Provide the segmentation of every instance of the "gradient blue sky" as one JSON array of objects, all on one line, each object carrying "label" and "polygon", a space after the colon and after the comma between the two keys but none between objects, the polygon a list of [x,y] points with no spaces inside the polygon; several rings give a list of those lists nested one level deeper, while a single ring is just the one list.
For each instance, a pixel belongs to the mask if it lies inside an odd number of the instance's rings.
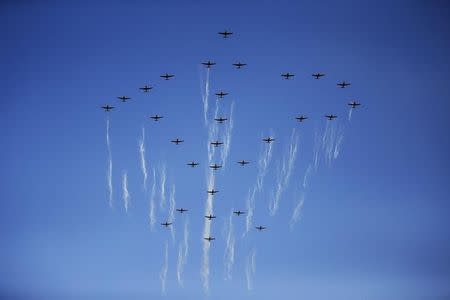
[{"label": "gradient blue sky", "polygon": [[[178,286],[174,272],[183,219],[176,216],[176,243],[169,242],[169,264],[166,299],[192,299],[205,298],[200,279],[200,268],[205,192],[206,134],[200,90],[201,62],[210,58],[218,63],[211,73],[212,92],[222,88],[232,93],[221,103],[226,107],[234,100],[234,128],[228,166],[218,174],[214,232],[217,239],[211,249],[211,299],[272,299],[280,295],[290,299],[446,299],[450,297],[449,151],[449,6],[443,1],[227,1],[95,1],[4,1],[0,6],[1,56],[1,141],[0,293],[1,299],[153,299],[161,297],[159,277],[168,233],[160,228],[151,233],[148,223],[148,197],[143,191],[137,146],[143,125],[146,129],[147,160],[150,169],[166,163],[169,184],[176,184],[177,206],[189,207],[190,237],[184,289]],[[236,220],[236,260],[231,281],[223,281],[224,225],[231,207],[245,209],[245,199],[256,178],[256,163],[242,169],[232,163],[243,158],[256,162],[261,146],[260,136],[272,131],[277,139],[263,194],[258,196],[255,220],[271,227],[266,233],[252,232],[242,240],[243,219]],[[322,116],[331,112],[342,116],[337,120],[345,128],[341,154],[330,166],[321,165],[310,181],[300,222],[290,232],[289,220],[298,196],[306,167],[311,162],[314,132],[321,132],[326,122]],[[296,167],[275,217],[268,217],[267,203],[274,188],[277,166],[286,151],[292,128],[296,128],[300,138]],[[98,108],[107,102],[118,108],[110,114],[113,162],[114,208],[109,209],[105,178],[107,162],[105,135],[106,114]],[[247,290],[244,273],[246,259],[251,249],[256,250],[256,271],[251,292]],[[120,194],[122,171],[128,171],[131,199],[129,214],[125,214]],[[347,123],[347,102],[354,98],[364,104]],[[215,32],[226,29],[236,32],[229,40],[220,39]],[[147,83],[155,86],[150,94],[141,94],[136,88]],[[237,72],[229,65],[239,59],[249,66]],[[160,123],[151,122],[147,117],[155,112],[167,117]],[[298,75],[291,81],[281,80],[279,73],[289,71]],[[175,80],[165,82],[158,77],[166,71],[176,74]],[[298,124],[293,118],[297,114],[309,115],[308,123]],[[342,91],[334,83],[348,79],[353,85]],[[177,148],[168,141],[176,137],[185,138],[185,144]],[[191,160],[199,160],[203,166],[192,170],[184,165]],[[309,75],[318,70],[328,75],[317,82]],[[115,97],[125,94],[134,98],[123,105]],[[164,214],[158,214],[158,223],[165,220]]]}]

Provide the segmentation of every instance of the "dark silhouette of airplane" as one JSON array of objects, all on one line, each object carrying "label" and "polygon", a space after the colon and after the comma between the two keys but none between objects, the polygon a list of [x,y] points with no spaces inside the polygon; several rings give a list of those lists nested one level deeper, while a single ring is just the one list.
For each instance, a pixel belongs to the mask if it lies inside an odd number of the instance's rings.
[{"label": "dark silhouette of airplane", "polygon": [[249,161],[242,160],[237,162],[238,163],[242,166],[247,165],[245,164],[249,164]]},{"label": "dark silhouette of airplane", "polygon": [[207,193],[210,193],[208,194],[214,195],[216,193],[220,191],[214,190],[214,188],[212,189],[207,191]]},{"label": "dark silhouette of airplane", "polygon": [[192,167],[194,167],[200,164],[198,163],[193,161],[187,164],[188,165]]},{"label": "dark silhouette of airplane", "polygon": [[152,89],[154,88],[152,87],[147,85],[143,85],[145,86],[143,87],[138,88],[144,92],[148,92]]},{"label": "dark silhouette of airplane", "polygon": [[215,238],[210,236],[208,237],[203,238],[209,242],[212,242],[210,241],[215,240]]},{"label": "dark silhouette of airplane", "polygon": [[209,143],[215,147],[217,147],[223,144],[223,142],[216,141],[212,141],[214,142]]},{"label": "dark silhouette of airplane", "polygon": [[174,77],[174,75],[166,73],[165,74],[160,76],[160,77],[166,79],[164,80],[168,80],[173,77]]},{"label": "dark silhouette of airplane", "polygon": [[295,74],[292,74],[288,72],[284,74],[282,74],[280,75],[286,79],[291,79],[289,78],[295,76]]},{"label": "dark silhouette of airplane", "polygon": [[274,141],[275,139],[271,137],[266,137],[268,138],[262,139],[262,140],[267,143],[270,143]]},{"label": "dark silhouette of airplane", "polygon": [[188,209],[180,208],[175,210],[179,211],[177,212],[183,213],[188,211]]},{"label": "dark silhouette of airplane", "polygon": [[116,97],[122,101],[123,102],[127,102],[125,101],[132,99],[129,97],[125,96]]},{"label": "dark silhouette of airplane", "polygon": [[221,165],[214,164],[209,166],[211,167],[209,168],[213,168],[211,169],[216,170],[222,167]]},{"label": "dark silhouette of airplane", "polygon": [[149,117],[155,121],[159,121],[159,119],[163,118],[163,116],[159,116],[157,113],[156,115],[152,116]]},{"label": "dark silhouette of airplane", "polygon": [[167,222],[167,221],[164,223],[162,223],[160,224],[166,227],[170,226],[172,223],[173,222]]},{"label": "dark silhouette of airplane", "polygon": [[241,67],[248,65],[245,63],[237,62],[239,63],[234,63],[233,66],[234,66],[238,69],[243,68]]},{"label": "dark silhouette of airplane", "polygon": [[209,219],[207,220],[211,220],[217,217],[215,216],[210,214],[210,215],[205,216],[205,218]]},{"label": "dark silhouette of airplane", "polygon": [[359,103],[354,101],[351,102],[347,104],[353,108],[353,109],[362,104]]},{"label": "dark silhouette of airplane", "polygon": [[311,75],[314,77],[316,78],[314,79],[321,79],[319,78],[325,76],[325,74],[320,73],[316,73]]},{"label": "dark silhouette of airplane", "polygon": [[224,96],[228,95],[228,93],[221,91],[218,93],[216,93],[214,94],[220,98],[223,98]]},{"label": "dark silhouette of airplane", "polygon": [[222,123],[228,119],[226,118],[221,117],[213,119],[219,123]]},{"label": "dark silhouette of airplane", "polygon": [[208,60],[207,62],[203,62],[202,65],[203,65],[207,68],[209,68],[214,65],[217,64]]},{"label": "dark silhouette of airplane", "polygon": [[245,212],[243,211],[237,210],[239,211],[236,211],[232,212],[238,216],[242,215],[240,214],[245,214]]},{"label": "dark silhouette of airplane", "polygon": [[335,115],[329,114],[331,115],[326,115],[325,117],[329,119],[327,120],[332,120],[338,117]]},{"label": "dark silhouette of airplane", "polygon": [[223,36],[223,38],[228,38],[228,36],[233,34],[233,32],[229,32],[225,30],[226,31],[220,32],[217,33]]},{"label": "dark silhouette of airplane", "polygon": [[303,121],[309,118],[307,117],[306,117],[302,115],[298,117],[295,118],[300,122],[304,122]]},{"label": "dark silhouette of airplane", "polygon": [[256,226],[258,227],[254,227],[260,231],[264,230],[267,228],[263,226]]},{"label": "dark silhouette of airplane", "polygon": [[176,139],[171,141],[171,142],[176,144],[177,145],[185,141],[183,140],[179,140],[178,138]]},{"label": "dark silhouette of airplane", "polygon": [[351,84],[344,81],[340,83],[338,83],[336,84],[342,88],[344,88],[350,85],[351,85]]},{"label": "dark silhouette of airplane", "polygon": [[105,110],[104,111],[108,112],[113,109],[115,108],[112,106],[107,105],[105,106],[100,107]]}]

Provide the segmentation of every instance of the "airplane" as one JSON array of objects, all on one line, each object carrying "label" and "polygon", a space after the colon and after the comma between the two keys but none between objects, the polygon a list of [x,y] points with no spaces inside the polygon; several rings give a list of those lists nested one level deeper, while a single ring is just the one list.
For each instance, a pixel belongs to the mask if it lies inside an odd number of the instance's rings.
[{"label": "airplane", "polygon": [[180,209],[176,209],[177,211],[181,213],[189,211],[187,209],[181,208]]},{"label": "airplane", "polygon": [[213,241],[211,240],[215,240],[215,238],[213,237],[209,237],[211,236],[203,238],[209,242]]},{"label": "airplane", "polygon": [[122,101],[123,102],[127,102],[125,101],[132,99],[129,97],[125,96],[116,97]]},{"label": "airplane", "polygon": [[314,77],[316,78],[314,79],[321,79],[319,78],[326,75],[321,73],[320,73],[316,73],[311,75]]},{"label": "airplane", "polygon": [[248,65],[245,63],[237,62],[239,63],[234,63],[233,66],[234,66],[238,69],[243,68],[241,67]]},{"label": "airplane", "polygon": [[222,91],[218,92],[220,93],[216,93],[214,94],[220,98],[224,98],[223,97],[229,94]]},{"label": "airplane", "polygon": [[145,92],[149,92],[152,88],[153,90],[153,87],[146,85],[143,86],[145,87],[140,87],[139,89]]},{"label": "airplane", "polygon": [[236,163],[238,163],[242,166],[247,165],[245,164],[249,164],[249,161],[241,160],[243,161],[239,161]]},{"label": "airplane", "polygon": [[219,192],[219,191],[212,189],[213,190],[208,190],[207,193],[208,193],[212,195],[213,195],[218,192]]},{"label": "airplane", "polygon": [[233,32],[229,32],[225,30],[224,32],[219,32],[217,33],[223,36],[223,38],[228,38],[228,36],[233,34]]},{"label": "airplane", "polygon": [[259,231],[264,230],[267,228],[263,226],[256,226],[258,227],[254,227],[259,230]]},{"label": "airplane", "polygon": [[166,79],[164,80],[168,80],[173,77],[174,77],[174,75],[166,73],[165,74],[160,76],[160,77]]},{"label": "airplane", "polygon": [[209,220],[211,220],[217,217],[215,216],[210,214],[210,215],[204,217],[207,218]]},{"label": "airplane", "polygon": [[157,113],[155,116],[151,116],[149,117],[155,121],[159,121],[159,119],[163,118],[163,116],[159,116]]},{"label": "airplane", "polygon": [[201,63],[205,66],[207,67],[205,68],[210,68],[212,66],[216,64],[217,63],[212,62],[208,60],[209,61],[205,62]]},{"label": "airplane", "polygon": [[242,215],[240,214],[245,214],[245,212],[243,211],[237,210],[239,211],[236,211],[232,212],[238,216]]},{"label": "airplane", "polygon": [[184,142],[184,140],[179,140],[178,138],[176,139],[171,141],[171,142],[176,144],[177,145],[180,143]]},{"label": "airplane", "polygon": [[114,107],[112,106],[107,105],[105,106],[100,107],[105,110],[104,111],[108,112],[112,109],[114,109]]},{"label": "airplane", "polygon": [[173,223],[171,221],[170,223],[166,221],[165,223],[161,223],[161,225],[165,226],[166,228]]},{"label": "airplane", "polygon": [[295,76],[295,74],[292,74],[288,72],[284,74],[281,74],[281,77],[282,75],[285,79],[289,79],[291,77]]},{"label": "airplane", "polygon": [[216,169],[223,167],[221,165],[213,164],[215,165],[210,165],[210,169],[211,168],[214,170],[218,170]]},{"label": "airplane", "polygon": [[217,147],[223,144],[223,142],[216,141],[209,143],[215,147]]},{"label": "airplane", "polygon": [[361,105],[361,104],[354,101],[351,102],[347,104],[353,108],[355,108],[360,105]]},{"label": "airplane", "polygon": [[221,117],[213,119],[219,123],[222,123],[228,119],[226,118]]},{"label": "airplane", "polygon": [[342,83],[338,83],[336,84],[342,88],[345,88],[347,86],[351,85],[351,84],[344,81]]},{"label": "airplane", "polygon": [[194,167],[200,164],[198,163],[193,161],[187,164],[188,165],[192,167]]},{"label": "airplane", "polygon": [[332,120],[338,117],[335,115],[329,114],[331,115],[326,115],[325,117],[329,119],[327,120]]},{"label": "airplane", "polygon": [[276,139],[271,138],[273,137],[268,137],[264,139],[262,139],[262,140],[268,143],[269,143],[275,140]]},{"label": "airplane", "polygon": [[298,117],[295,118],[300,122],[304,122],[303,121],[309,118],[307,117],[306,117],[302,115]]}]

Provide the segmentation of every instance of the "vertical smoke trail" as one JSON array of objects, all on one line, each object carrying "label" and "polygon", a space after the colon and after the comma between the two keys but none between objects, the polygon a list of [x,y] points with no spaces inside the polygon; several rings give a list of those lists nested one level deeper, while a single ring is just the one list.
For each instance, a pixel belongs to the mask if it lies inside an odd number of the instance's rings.
[{"label": "vertical smoke trail", "polygon": [[165,192],[166,180],[166,167],[164,163],[161,168],[160,166],[160,207],[162,210],[165,206],[166,200]]},{"label": "vertical smoke trail", "polygon": [[[203,236],[202,238],[203,242],[203,253],[201,269],[201,275],[203,286],[205,293],[209,294],[209,273],[210,275],[209,266],[209,259],[210,243],[204,240],[203,241],[203,237],[211,236],[211,222],[205,219],[204,225]],[[213,214],[213,195],[208,194],[206,201],[205,208],[205,215]],[[212,170],[208,170],[209,174],[207,177],[207,181],[208,190],[214,188],[215,180],[215,176]]]},{"label": "vertical smoke trail", "polygon": [[303,180],[303,187],[305,190],[308,184],[308,180],[312,169],[312,165],[310,164],[309,164],[305,172],[305,174]]},{"label": "vertical smoke trail", "polygon": [[348,121],[351,121],[352,115],[352,113],[353,109],[351,108],[350,107],[348,114]]},{"label": "vertical smoke trail", "polygon": [[122,185],[124,206],[125,207],[125,211],[128,212],[129,203],[130,195],[128,189],[128,184],[127,173],[126,170],[123,174],[123,180]]},{"label": "vertical smoke trail", "polygon": [[302,194],[297,203],[293,211],[293,213],[290,222],[290,229],[292,230],[294,226],[298,221],[300,219],[301,213],[304,203],[304,194]]},{"label": "vertical smoke trail", "polygon": [[255,250],[253,248],[252,250],[248,257],[247,256],[246,267],[246,272],[247,288],[248,290],[252,290],[253,288],[253,276],[256,270]]},{"label": "vertical smoke trail", "polygon": [[231,144],[231,135],[233,127],[233,118],[234,102],[232,102],[230,108],[230,113],[228,122],[224,133],[223,142],[224,142],[223,147],[221,153],[221,163],[223,167],[225,167]]},{"label": "vertical smoke trail", "polygon": [[[169,199],[169,218],[168,216],[169,222],[173,222],[175,219],[175,213],[174,215],[176,203],[175,198],[175,185],[173,184],[171,188]],[[174,242],[175,234],[174,227],[170,225],[170,229],[172,238],[172,242]]]},{"label": "vertical smoke trail", "polygon": [[110,142],[109,130],[110,126],[109,117],[106,121],[106,137],[108,156],[108,161],[107,178],[107,182],[109,197],[109,206],[112,207],[113,203],[113,196],[112,177],[112,158]]},{"label": "vertical smoke trail", "polygon": [[166,283],[168,268],[168,241],[166,241],[165,247],[164,262],[160,273],[161,287],[161,292],[164,296],[166,293]]},{"label": "vertical smoke trail", "polygon": [[313,150],[314,170],[317,171],[319,163],[320,157],[320,139],[319,135],[317,131],[315,131],[314,136],[314,148]]},{"label": "vertical smoke trail", "polygon": [[207,68],[206,73],[206,80],[204,90],[203,89],[203,84],[201,87],[202,96],[203,106],[204,118],[205,126],[209,125],[208,124],[208,120],[207,116],[208,112],[209,92],[209,78],[210,70],[211,69]]},{"label": "vertical smoke trail", "polygon": [[277,180],[277,188],[274,196],[269,203],[269,207],[270,215],[274,216],[278,209],[281,196],[284,191],[287,187],[289,183],[289,181],[296,158],[297,149],[298,143],[298,136],[295,131],[295,129],[293,129],[291,137],[290,145],[288,154],[284,159],[282,163],[282,167],[278,175]]},{"label": "vertical smoke trail", "polygon": [[156,185],[156,171],[154,167],[152,171],[153,175],[153,179],[151,192],[150,196],[149,211],[149,220],[151,229],[153,230],[156,222],[155,209],[155,205]]},{"label": "vertical smoke trail", "polygon": [[183,280],[182,276],[183,276],[184,267],[187,261],[188,251],[188,241],[189,237],[188,224],[188,219],[186,219],[184,225],[184,235],[183,244],[180,243],[179,248],[178,256],[177,271],[177,279],[180,286],[183,286]]},{"label": "vertical smoke trail", "polygon": [[224,256],[225,274],[225,279],[229,280],[230,279],[232,278],[232,270],[234,263],[234,254],[235,240],[233,232],[233,222],[232,224],[233,216],[233,212],[231,212],[229,217],[228,224],[227,232],[226,245]]},{"label": "vertical smoke trail", "polygon": [[147,188],[147,178],[148,176],[146,163],[145,156],[145,129],[146,128],[142,127],[142,135],[141,139],[139,143],[139,149],[141,165],[141,169],[143,174],[143,183],[144,189],[146,192]]},{"label": "vertical smoke trail", "polygon": [[340,147],[343,140],[344,135],[342,131],[337,137],[336,140],[334,148],[334,153],[333,157],[335,160],[338,156],[340,152]]}]

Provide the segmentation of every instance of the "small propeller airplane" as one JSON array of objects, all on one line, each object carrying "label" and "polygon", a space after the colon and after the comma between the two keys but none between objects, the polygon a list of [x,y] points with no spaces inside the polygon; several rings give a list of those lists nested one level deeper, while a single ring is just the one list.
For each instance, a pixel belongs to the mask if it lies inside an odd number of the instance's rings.
[{"label": "small propeller airplane", "polygon": [[205,216],[205,218],[209,219],[207,220],[211,220],[217,217],[215,216],[210,214],[210,215]]},{"label": "small propeller airplane", "polygon": [[344,81],[340,82],[342,83],[338,83],[336,84],[342,88],[344,88],[352,84],[350,83],[348,83]]},{"label": "small propeller airplane", "polygon": [[324,76],[325,76],[325,74],[319,73],[315,73],[311,75],[314,77],[316,78],[314,79],[319,79]]},{"label": "small propeller airplane", "polygon": [[210,143],[210,144],[214,146],[215,147],[217,147],[223,144],[223,142],[217,141],[217,140]]},{"label": "small propeller airplane", "polygon": [[245,164],[249,164],[249,161],[242,160],[237,162],[238,163],[242,166],[247,165]]},{"label": "small propeller airplane", "polygon": [[198,163],[193,161],[189,163],[187,163],[188,166],[195,167],[200,164]]},{"label": "small propeller airplane", "polygon": [[215,240],[215,238],[210,236],[208,237],[203,238],[209,242],[212,242],[210,241]]},{"label": "small propeller airplane", "polygon": [[289,78],[295,76],[295,74],[292,74],[288,72],[280,75],[283,77],[285,78],[283,79],[289,80],[287,79],[291,79]]},{"label": "small propeller airplane", "polygon": [[218,190],[214,190],[214,187],[212,190],[208,190],[207,193],[213,195],[218,192],[220,192]]},{"label": "small propeller airplane", "polygon": [[180,209],[177,208],[176,210],[181,213],[187,212],[188,210],[189,209],[179,208]]},{"label": "small propeller airplane", "polygon": [[245,212],[243,211],[237,210],[239,211],[236,211],[232,212],[238,216],[242,215],[240,214],[245,214]]},{"label": "small propeller airplane", "polygon": [[302,122],[307,119],[309,118],[307,117],[302,115],[298,117],[296,117],[296,120],[298,120],[298,122]]},{"label": "small propeller airplane", "polygon": [[233,34],[233,32],[229,32],[226,30],[222,32],[219,32],[217,33],[223,36],[223,38],[229,38],[227,37]]},{"label": "small propeller airplane", "polygon": [[217,63],[213,62],[212,62],[208,60],[207,62],[202,62],[202,66],[203,65],[207,68],[209,68]]},{"label": "small propeller airplane", "polygon": [[264,230],[268,227],[260,226],[256,226],[258,227],[254,227],[260,231]]},{"label": "small propeller airplane", "polygon": [[183,140],[181,140],[177,138],[177,139],[171,141],[171,142],[176,144],[177,145],[185,141]]},{"label": "small propeller airplane", "polygon": [[115,108],[112,106],[107,105],[105,106],[100,107],[105,110],[104,111],[108,112],[113,109]]},{"label": "small propeller airplane", "polygon": [[237,63],[233,63],[233,66],[237,67],[236,68],[236,69],[240,69],[248,64],[239,62]]},{"label": "small propeller airplane", "polygon": [[327,120],[331,120],[330,121],[338,117],[335,115],[329,114],[331,115],[326,115],[325,117],[329,119]]},{"label": "small propeller airplane", "polygon": [[147,85],[143,85],[145,86],[143,87],[138,88],[144,92],[148,92],[152,89],[154,88],[152,87]]},{"label": "small propeller airplane", "polygon": [[222,98],[227,95],[228,95],[228,93],[221,91],[217,93],[214,94],[220,98]]},{"label": "small propeller airplane", "polygon": [[127,102],[125,101],[132,99],[129,97],[125,96],[116,97],[122,101],[123,102]]},{"label": "small propeller airplane", "polygon": [[159,119],[163,118],[163,116],[159,116],[157,113],[156,115],[152,116],[149,117],[155,121],[159,121]]},{"label": "small propeller airplane", "polygon": [[271,137],[268,137],[261,140],[265,141],[263,142],[269,143],[273,142],[275,139]]},{"label": "small propeller airplane", "polygon": [[172,222],[168,222],[166,221],[165,223],[161,223],[161,225],[165,226],[166,228],[171,225],[172,225]]},{"label": "small propeller airplane", "polygon": [[160,77],[166,79],[164,80],[168,80],[172,78],[173,77],[175,76],[172,74],[165,73],[165,74],[160,76]]},{"label": "small propeller airplane", "polygon": [[357,108],[355,107],[362,105],[360,103],[353,101],[347,104],[350,106],[351,106],[352,109]]},{"label": "small propeller airplane", "polygon": [[217,121],[217,122],[222,124],[223,122],[227,120],[227,118],[219,117],[220,118],[216,118],[213,120]]},{"label": "small propeller airplane", "polygon": [[211,169],[216,170],[222,167],[221,165],[214,164],[209,166],[211,167],[209,168],[213,168]]}]

